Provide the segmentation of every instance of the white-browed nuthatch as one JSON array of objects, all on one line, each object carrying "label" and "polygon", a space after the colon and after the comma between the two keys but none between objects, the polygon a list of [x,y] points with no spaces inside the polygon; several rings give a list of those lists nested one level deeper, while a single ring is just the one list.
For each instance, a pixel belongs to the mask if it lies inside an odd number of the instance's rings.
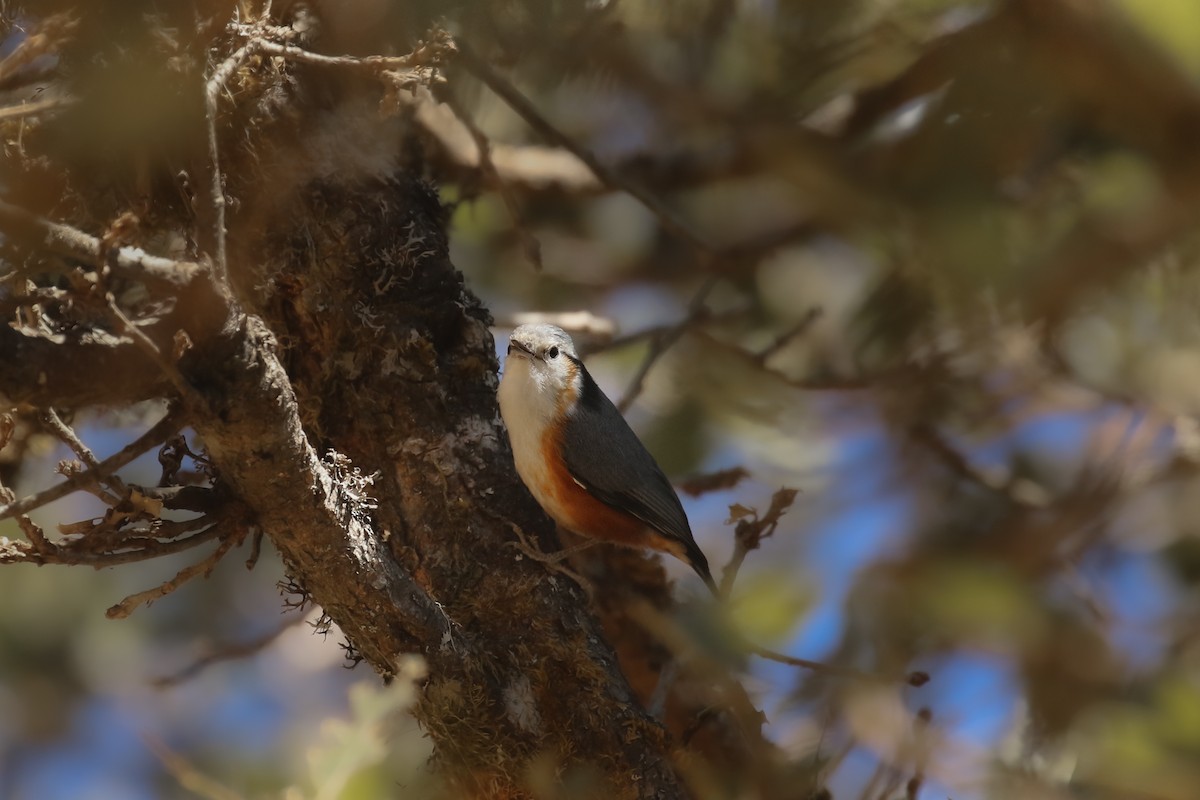
[{"label": "white-browed nuthatch", "polygon": [[579,358],[569,334],[552,324],[527,324],[512,332],[499,391],[499,406],[508,431],[518,474],[547,514],[561,526],[586,538],[669,553],[690,565],[715,595],[718,591],[704,554],[696,544],[679,498],[663,472],[613,404],[594,381]]}]

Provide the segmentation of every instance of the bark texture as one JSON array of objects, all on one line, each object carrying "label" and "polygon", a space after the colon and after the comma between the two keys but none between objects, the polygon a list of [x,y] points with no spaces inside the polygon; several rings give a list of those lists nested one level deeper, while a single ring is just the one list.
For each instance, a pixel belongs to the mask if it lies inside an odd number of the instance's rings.
[{"label": "bark texture", "polygon": [[509,548],[516,526],[552,550],[547,521],[516,478],[495,402],[497,368],[488,317],[446,256],[445,214],[428,185],[401,174],[340,185],[322,178],[299,188],[292,204],[281,205],[257,247],[267,283],[260,311],[287,344],[281,352],[298,399],[298,413],[317,448],[345,453],[362,471],[382,473],[371,492],[379,502],[361,564],[331,571],[341,541],[280,543],[306,587],[347,633],[358,652],[385,675],[401,652],[418,649],[431,668],[419,715],[438,745],[439,756],[466,788],[503,797],[525,782],[532,760],[544,758],[594,771],[619,794],[632,797],[674,796],[680,792],[667,757],[665,732],[640,709],[580,589]]}]

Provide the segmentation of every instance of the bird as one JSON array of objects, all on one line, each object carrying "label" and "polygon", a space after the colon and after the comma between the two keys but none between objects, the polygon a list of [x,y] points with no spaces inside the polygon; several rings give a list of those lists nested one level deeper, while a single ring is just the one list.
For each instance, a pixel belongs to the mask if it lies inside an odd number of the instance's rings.
[{"label": "bird", "polygon": [[511,332],[498,393],[499,410],[508,432],[517,474],[541,507],[558,525],[587,539],[668,553],[691,566],[715,597],[721,596],[704,554],[695,541],[683,506],[667,477],[609,398],[601,390],[580,359],[570,336],[562,328],[548,323],[523,324]]}]

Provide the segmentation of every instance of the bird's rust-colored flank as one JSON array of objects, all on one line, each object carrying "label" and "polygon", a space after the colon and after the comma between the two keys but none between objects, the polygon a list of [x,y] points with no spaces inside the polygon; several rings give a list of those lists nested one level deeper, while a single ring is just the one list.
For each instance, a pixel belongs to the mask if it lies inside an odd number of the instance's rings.
[{"label": "bird's rust-colored flank", "polygon": [[548,468],[544,476],[545,483],[539,487],[548,513],[562,526],[582,536],[628,546],[673,552],[663,547],[666,543],[662,536],[655,536],[645,522],[596,498],[574,479],[558,454],[561,448],[560,433],[551,425],[542,437],[542,453],[544,462]]}]

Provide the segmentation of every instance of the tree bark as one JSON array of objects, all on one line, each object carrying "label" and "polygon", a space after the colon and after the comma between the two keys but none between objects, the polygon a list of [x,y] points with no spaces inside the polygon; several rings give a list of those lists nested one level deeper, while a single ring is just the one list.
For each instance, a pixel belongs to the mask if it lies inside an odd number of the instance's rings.
[{"label": "tree bark", "polygon": [[[341,452],[365,473],[382,473],[370,492],[378,501],[370,526],[348,537],[337,525],[297,527],[289,517],[312,512],[256,478],[279,467],[252,457],[263,435],[230,436],[226,422],[204,432],[222,462],[246,466],[249,495],[272,497],[281,519],[269,529],[303,586],[344,630],[357,652],[385,675],[400,654],[416,650],[425,656],[431,673],[417,714],[433,738],[441,765],[472,795],[511,796],[522,792],[532,760],[548,756],[570,767],[592,770],[617,797],[682,797],[671,765],[663,728],[640,709],[580,589],[509,548],[515,526],[552,551],[549,524],[516,478],[495,401],[497,363],[487,315],[447,259],[444,211],[428,186],[403,174],[340,185],[321,179],[298,188],[294,203],[280,205],[262,240],[250,246],[273,281],[260,310],[285,345],[281,354],[298,401],[294,410],[317,449]],[[244,414],[250,433],[271,410],[268,406]],[[331,519],[364,516],[335,504],[324,508]],[[265,398],[285,394],[289,382],[255,393]],[[314,473],[311,447],[299,474]],[[239,398],[242,387],[219,396]]]}]

